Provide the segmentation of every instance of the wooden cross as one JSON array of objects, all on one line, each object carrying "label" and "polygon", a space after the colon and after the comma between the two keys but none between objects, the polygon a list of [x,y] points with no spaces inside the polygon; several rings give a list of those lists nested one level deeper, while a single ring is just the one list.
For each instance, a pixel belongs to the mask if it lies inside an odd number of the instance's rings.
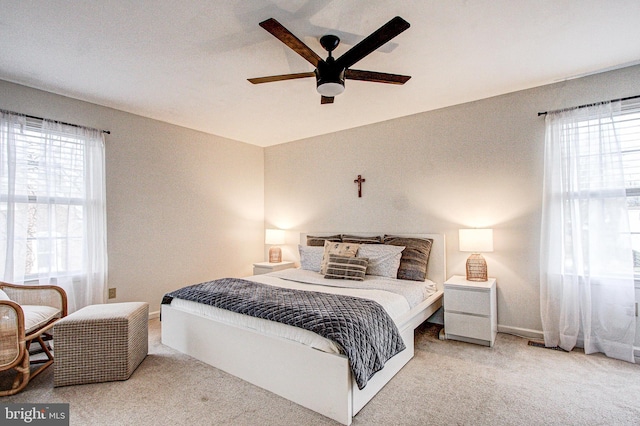
[{"label": "wooden cross", "polygon": [[358,175],[356,180],[353,182],[358,184],[358,197],[362,197],[362,182],[363,184],[366,180],[361,177],[363,176],[359,175]]}]

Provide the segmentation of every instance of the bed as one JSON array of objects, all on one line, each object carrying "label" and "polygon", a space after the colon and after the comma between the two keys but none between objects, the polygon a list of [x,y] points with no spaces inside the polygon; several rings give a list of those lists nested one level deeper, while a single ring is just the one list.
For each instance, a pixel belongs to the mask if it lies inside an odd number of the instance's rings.
[{"label": "bed", "polygon": [[[230,312],[192,302],[176,299],[161,306],[162,343],[177,350],[346,425],[350,424],[353,418],[414,355],[414,330],[442,306],[443,284],[445,277],[445,240],[442,234],[394,234],[399,238],[432,239],[427,271],[427,280],[433,287],[423,300],[411,302],[407,308],[393,308],[381,303],[390,314],[404,343],[404,349],[386,361],[383,368],[370,377],[364,387],[355,378],[348,358],[329,340],[302,330],[302,336],[283,325]],[[350,294],[362,286],[360,282],[353,281],[355,290],[342,283],[351,280],[324,280],[322,274],[305,270],[287,270],[244,278],[259,284],[298,288],[310,285],[314,291],[325,281],[331,281],[329,292]],[[306,250],[307,234],[301,234],[301,251]],[[371,237],[380,235],[359,233],[359,237]],[[365,284],[372,282],[373,277],[367,276]],[[393,301],[397,301],[398,297],[384,296]],[[319,232],[313,236],[324,237]],[[303,260],[303,267],[309,263]]]}]

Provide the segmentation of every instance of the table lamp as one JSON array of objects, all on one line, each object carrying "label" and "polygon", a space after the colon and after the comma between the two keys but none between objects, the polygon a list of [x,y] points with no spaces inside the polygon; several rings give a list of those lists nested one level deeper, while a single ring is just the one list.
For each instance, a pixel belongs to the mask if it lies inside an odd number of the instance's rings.
[{"label": "table lamp", "polygon": [[466,263],[466,280],[473,281],[483,282],[488,280],[487,267],[486,261],[480,253],[493,251],[493,229],[459,229],[459,250],[465,252],[472,252]]},{"label": "table lamp", "polygon": [[285,240],[285,234],[284,230],[272,229],[265,229],[265,244],[273,246],[269,250],[269,263],[277,263],[282,262],[282,253],[281,248],[276,246],[279,245],[284,244]]}]

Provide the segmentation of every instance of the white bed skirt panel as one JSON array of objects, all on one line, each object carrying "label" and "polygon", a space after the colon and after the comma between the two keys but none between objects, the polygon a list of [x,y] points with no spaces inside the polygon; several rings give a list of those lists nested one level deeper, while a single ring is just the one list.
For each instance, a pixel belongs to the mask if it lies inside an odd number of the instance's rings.
[{"label": "white bed skirt panel", "polygon": [[350,424],[352,419],[414,355],[414,329],[436,311],[442,305],[442,292],[439,291],[418,307],[400,330],[406,349],[387,361],[383,370],[376,373],[362,390],[358,388],[352,376],[348,360],[345,355],[327,353],[284,338],[264,335],[253,330],[223,323],[162,304],[162,343],[206,363],[346,425]]}]

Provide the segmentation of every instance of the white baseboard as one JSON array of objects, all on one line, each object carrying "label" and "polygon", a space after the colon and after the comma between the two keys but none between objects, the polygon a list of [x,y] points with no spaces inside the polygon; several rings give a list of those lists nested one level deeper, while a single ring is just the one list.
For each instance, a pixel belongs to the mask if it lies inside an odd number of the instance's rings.
[{"label": "white baseboard", "polygon": [[[544,338],[542,331],[505,326],[498,325],[498,332],[534,339],[543,340]],[[634,345],[634,355],[637,359],[636,362],[640,362],[640,347]]]},{"label": "white baseboard", "polygon": [[498,325],[498,332],[503,333],[510,334],[527,338],[539,339],[539,340],[543,339],[543,331],[522,328]]},{"label": "white baseboard", "polygon": [[149,320],[159,318],[160,314],[160,311],[152,311],[154,312],[149,312]]}]

